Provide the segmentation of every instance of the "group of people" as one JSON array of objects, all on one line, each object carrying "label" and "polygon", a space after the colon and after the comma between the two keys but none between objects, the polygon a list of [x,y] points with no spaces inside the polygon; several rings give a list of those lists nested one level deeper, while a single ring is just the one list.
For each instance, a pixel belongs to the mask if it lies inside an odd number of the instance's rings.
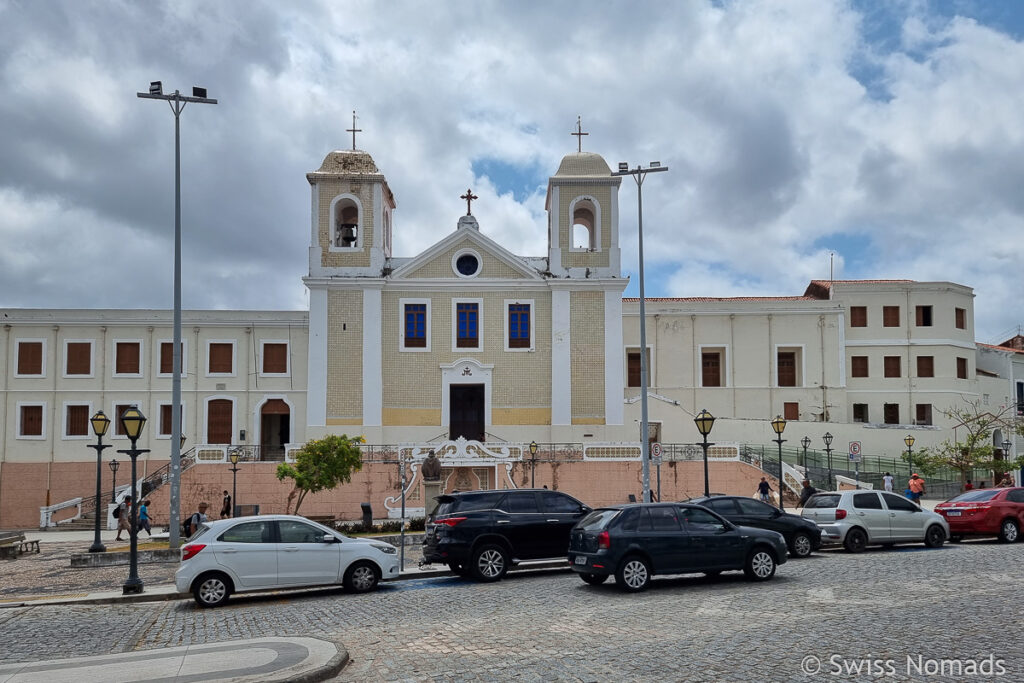
[{"label": "group of people", "polygon": [[[131,525],[131,518],[133,499],[131,495],[126,495],[116,509],[117,525],[116,541],[122,541],[121,535],[123,531],[127,531],[129,535],[129,540],[133,532]],[[138,528],[146,531],[149,537],[152,537],[151,520],[149,513],[150,500],[146,499],[138,506],[137,514],[138,514],[137,524]]]}]

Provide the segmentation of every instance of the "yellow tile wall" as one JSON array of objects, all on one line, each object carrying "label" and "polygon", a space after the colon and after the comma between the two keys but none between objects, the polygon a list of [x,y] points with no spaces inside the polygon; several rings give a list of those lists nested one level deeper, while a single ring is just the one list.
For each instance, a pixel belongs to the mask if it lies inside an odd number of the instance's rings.
[{"label": "yellow tile wall", "polygon": [[[328,331],[327,388],[327,420],[339,419],[343,422],[333,424],[360,424],[362,420],[362,339],[363,330],[362,313],[362,291],[329,291],[327,318]],[[359,420],[353,423],[343,420]]]},{"label": "yellow tile wall", "polygon": [[570,320],[571,330],[570,353],[572,393],[572,421],[578,424],[592,424],[582,420],[604,419],[604,293],[599,291],[575,291],[570,293]]},{"label": "yellow tile wall", "polygon": [[467,239],[459,242],[439,256],[412,272],[406,277],[415,278],[457,278],[452,266],[452,259],[457,251],[467,247],[472,248],[481,258],[481,271],[477,277],[485,278],[524,279],[523,274],[488,254]]},{"label": "yellow tile wall", "polygon": [[[326,267],[366,267],[370,265],[370,256],[369,249],[374,239],[374,222],[373,183],[355,180],[326,180],[319,181],[319,241],[322,252],[321,266]],[[361,224],[363,249],[358,252],[330,252],[330,238],[329,231],[331,223],[330,208],[335,197],[344,192],[358,197],[362,206]]]},{"label": "yellow tile wall", "polygon": [[[604,262],[596,265],[607,265],[607,249],[611,241],[611,200],[612,192],[617,191],[617,187],[603,185],[575,184],[559,186],[559,243],[563,250],[563,265],[569,265],[566,258],[570,253],[580,257],[598,257],[599,253],[589,254],[582,252],[569,252],[572,242],[572,219],[569,213],[569,207],[576,198],[584,195],[593,197],[600,204],[601,222],[600,228],[601,234],[600,240],[602,252],[605,256]],[[585,266],[594,264],[596,262],[588,262],[574,265]]]}]

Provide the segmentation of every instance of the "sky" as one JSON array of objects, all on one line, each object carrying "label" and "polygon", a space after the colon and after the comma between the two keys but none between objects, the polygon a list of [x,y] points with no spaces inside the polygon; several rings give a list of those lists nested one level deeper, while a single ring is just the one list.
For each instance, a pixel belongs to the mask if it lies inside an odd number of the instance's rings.
[{"label": "sky", "polygon": [[[467,186],[479,197],[472,210],[485,234],[524,257],[546,255],[545,188],[563,156],[576,150],[575,124],[582,119],[584,150],[601,154],[611,166],[661,161],[670,171],[649,176],[643,188],[647,296],[788,296],[802,294],[810,279],[844,279],[950,281],[974,287],[976,339],[990,344],[1011,337],[1024,322],[1019,282],[1024,256],[1024,3],[988,1],[828,1],[546,2],[187,1],[0,0],[0,306],[54,308],[172,308],[175,119],[164,102],[136,98],[155,79],[169,92],[203,86],[218,105],[188,104],[181,116],[183,306],[187,308],[305,310],[311,192],[306,178],[331,150],[351,148],[352,111],[358,114],[357,148],[370,152],[395,195],[394,255],[412,257],[455,229]],[[637,294],[636,186],[627,177],[620,192],[620,237],[628,296]]]}]

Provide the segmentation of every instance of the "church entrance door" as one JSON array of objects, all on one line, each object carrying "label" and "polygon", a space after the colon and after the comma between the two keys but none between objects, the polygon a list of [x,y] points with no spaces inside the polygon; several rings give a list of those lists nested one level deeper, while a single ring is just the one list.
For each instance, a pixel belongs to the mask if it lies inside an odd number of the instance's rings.
[{"label": "church entrance door", "polygon": [[485,399],[484,384],[460,384],[450,386],[450,439],[455,440],[462,437],[468,440],[484,441],[485,411]]}]

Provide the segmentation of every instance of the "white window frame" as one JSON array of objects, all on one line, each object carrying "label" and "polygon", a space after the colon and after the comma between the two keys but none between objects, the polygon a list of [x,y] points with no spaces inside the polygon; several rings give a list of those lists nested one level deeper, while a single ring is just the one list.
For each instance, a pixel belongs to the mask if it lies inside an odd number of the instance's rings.
[{"label": "white window frame", "polygon": [[[238,344],[236,339],[208,339],[205,343],[206,351],[205,355],[206,369],[205,377],[237,377],[237,372],[238,355],[237,348]],[[210,352],[212,344],[230,344],[232,347],[232,369],[230,373],[214,373],[210,371]]]},{"label": "white window frame", "polygon": [[[117,405],[124,405],[132,406],[142,411],[141,403],[137,401],[121,399],[111,401],[108,415],[111,421],[111,425],[108,429],[108,434],[112,440],[129,440],[127,435],[117,434],[117,425],[120,416],[117,413]],[[147,424],[152,422],[151,417],[147,416]]]},{"label": "white window frame", "polygon": [[[458,250],[453,255],[451,261],[451,267],[456,276],[462,279],[470,279],[478,277],[483,270],[484,264],[482,257],[476,249],[466,247]],[[467,275],[460,272],[457,267],[457,262],[462,256],[467,254],[476,257],[478,268],[474,273]]]},{"label": "white window frame", "polygon": [[[47,339],[43,338],[19,338],[15,340],[15,354],[13,360],[13,377],[18,378],[45,378],[46,374],[47,366],[46,362],[47,358]],[[20,347],[21,343],[38,343],[42,342],[41,351],[41,357],[40,374],[22,374],[18,373],[18,360],[20,353]]]},{"label": "white window frame", "polygon": [[202,435],[204,444],[209,444],[208,428],[209,410],[209,403],[214,400],[229,400],[232,406],[231,429],[229,443],[236,444],[235,435],[239,428],[237,416],[238,404],[236,397],[222,394],[206,396],[203,401],[203,414]]},{"label": "white window frame", "polygon": [[[47,401],[18,401],[16,404],[16,439],[41,441],[47,439],[48,420],[47,419]],[[25,435],[21,433],[22,423],[22,407],[33,407],[38,406],[42,408],[42,414],[41,435]]]},{"label": "white window frame", "polygon": [[[791,344],[783,343],[775,345],[775,356],[773,384],[774,388],[789,389],[803,388],[806,386],[805,377],[805,344]],[[795,385],[791,387],[783,387],[779,385],[779,376],[778,355],[780,352],[793,351],[797,352],[798,357],[797,360],[798,365],[796,369],[798,374],[796,379],[797,381]]]},{"label": "white window frame", "polygon": [[731,386],[730,381],[730,348],[728,344],[718,343],[698,344],[698,360],[696,369],[697,373],[696,382],[698,387],[705,388],[703,384],[703,368],[702,364],[703,354],[705,350],[712,351],[716,350],[721,351],[722,359],[721,375],[722,383],[719,387],[706,387],[709,388],[728,388]]},{"label": "white window frame", "polygon": [[[154,422],[156,422],[154,433],[157,440],[166,440],[171,438],[172,433],[165,434],[160,431],[162,427],[162,410],[164,406],[170,407],[174,405],[171,401],[161,401],[157,403],[157,409]],[[184,401],[181,405],[181,412],[180,416],[182,424],[182,432],[184,432],[186,421],[186,407]],[[173,431],[173,423],[172,428]]]},{"label": "white window frame", "polygon": [[[503,317],[503,341],[504,351],[509,352],[534,352],[536,347],[536,307],[534,299],[505,299],[503,305],[502,311]],[[530,305],[530,346],[527,348],[510,348],[509,343],[509,305],[523,305]]]},{"label": "white window frame", "polygon": [[[71,406],[79,406],[83,405],[87,406],[87,412],[90,418],[94,415],[93,404],[91,401],[63,401],[62,406],[62,420],[63,424],[62,433],[62,440],[68,441],[81,440],[86,440],[95,437],[91,430],[91,422],[85,435],[72,435],[68,434],[68,408]],[[19,420],[19,430],[20,428],[20,418]]]},{"label": "white window frame", "polygon": [[[144,369],[145,351],[144,340],[126,338],[124,339],[113,339],[111,342],[111,376],[118,378],[140,378],[144,376],[143,367]],[[139,346],[139,373],[119,373],[116,371],[117,365],[117,343],[137,343]]]},{"label": "white window frame", "polygon": [[[432,312],[431,303],[431,299],[423,298],[399,298],[399,351],[402,352],[414,353],[431,352],[431,335],[432,331],[431,322]],[[426,336],[425,347],[419,348],[405,348],[405,308],[407,304],[426,304],[426,328],[425,332]]]},{"label": "white window frame", "polygon": [[[257,371],[259,377],[290,377],[291,373],[291,367],[290,344],[287,339],[261,339],[257,361],[258,364]],[[264,346],[268,344],[283,344],[286,348],[286,368],[284,373],[265,373],[263,370]]]},{"label": "white window frame", "polygon": [[[173,372],[166,373],[160,372],[160,366],[162,350],[162,345],[166,343],[171,345],[173,354],[173,339],[161,339],[157,341],[157,353],[155,354],[155,368],[157,377],[164,378],[173,378]],[[182,338],[181,378],[186,377],[188,345],[187,339]]]},{"label": "white window frame", "polygon": [[[451,302],[452,330],[451,348],[454,353],[463,352],[478,353],[483,351],[484,338],[483,331],[483,321],[484,315],[483,302],[483,298],[453,298]],[[478,316],[477,323],[478,335],[477,339],[478,343],[478,347],[457,347],[458,334],[457,303],[473,303],[477,304],[477,310]]]},{"label": "white window frame", "polygon": [[[94,378],[96,373],[95,350],[95,339],[63,339],[63,361],[61,365],[62,378],[73,379],[83,379]],[[89,355],[89,364],[90,372],[87,374],[75,374],[71,375],[67,374],[68,345],[72,343],[88,343],[90,348]]]},{"label": "white window frame", "polygon": [[[353,253],[363,251],[364,247],[364,231],[363,222],[364,212],[362,203],[358,197],[350,193],[341,193],[333,198],[330,205],[328,242],[329,252]],[[335,245],[335,235],[337,227],[335,207],[341,201],[346,199],[350,200],[355,204],[357,211],[357,238],[355,247],[339,247]]]},{"label": "white window frame", "polygon": [[[602,251],[601,236],[601,205],[596,198],[590,195],[581,195],[576,197],[570,202],[568,215],[569,229],[569,238],[568,251],[573,252],[587,252],[596,253]],[[574,242],[574,238],[573,227],[575,223],[573,219],[576,205],[583,201],[589,201],[593,206],[595,210],[593,233],[593,247],[588,247],[582,248],[573,246]]]}]

